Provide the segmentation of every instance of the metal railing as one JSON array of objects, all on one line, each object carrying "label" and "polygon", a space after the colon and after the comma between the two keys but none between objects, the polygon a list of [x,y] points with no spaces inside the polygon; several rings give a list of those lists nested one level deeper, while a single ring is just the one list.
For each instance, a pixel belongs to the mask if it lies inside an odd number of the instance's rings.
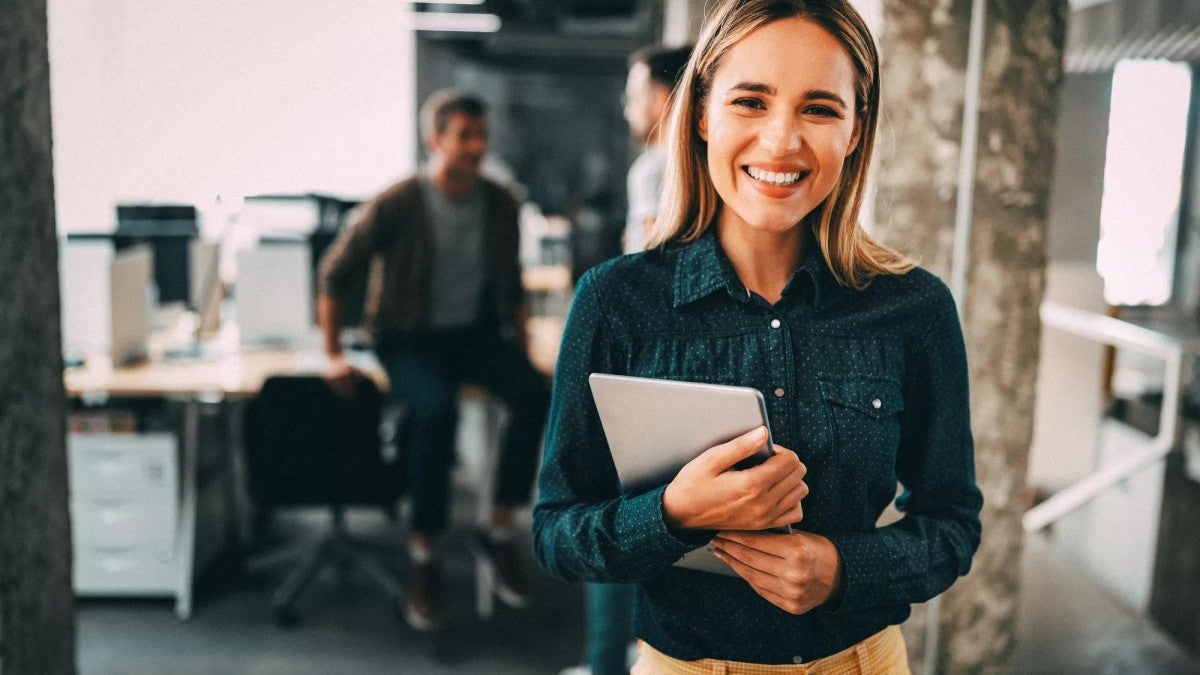
[{"label": "metal railing", "polygon": [[1026,512],[1021,521],[1026,532],[1035,532],[1055,522],[1094,499],[1112,486],[1129,478],[1143,469],[1164,459],[1176,445],[1179,437],[1179,424],[1185,359],[1195,356],[1197,341],[1141,326],[1125,321],[1051,302],[1042,304],[1040,315],[1044,325],[1106,345],[1110,345],[1159,359],[1165,363],[1165,379],[1158,432],[1145,449],[1102,467]]}]

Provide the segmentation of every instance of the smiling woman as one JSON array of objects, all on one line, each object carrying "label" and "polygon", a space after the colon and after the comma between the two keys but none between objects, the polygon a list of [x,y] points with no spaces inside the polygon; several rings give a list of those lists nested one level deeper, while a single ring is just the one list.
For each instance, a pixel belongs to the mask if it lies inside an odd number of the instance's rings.
[{"label": "smiling woman", "polygon": [[[847,0],[726,0],[713,9],[673,98],[666,184],[651,250],[602,264],[581,279],[562,343],[534,526],[537,555],[545,567],[561,579],[638,582],[640,655],[634,673],[749,672],[909,672],[898,626],[909,616],[909,605],[936,596],[967,571],[979,542],[982,499],[975,481],[964,344],[953,300],[942,281],[868,238],[857,222],[874,140],[878,111],[877,53],[866,26]],[[763,393],[775,448],[771,458],[752,469],[731,470],[766,442],[761,427],[701,453],[666,484],[641,493],[621,487],[586,380],[594,372],[754,387]],[[709,545],[736,577],[672,567],[680,555]],[[900,481],[905,487],[902,520],[877,530],[876,523]],[[791,534],[768,531],[788,524]]]},{"label": "smiling woman", "polygon": [[[735,44],[715,73],[697,124],[697,134],[707,145],[707,169],[723,204],[716,223],[728,254],[730,245],[742,248],[786,243],[782,250],[801,251],[803,231],[795,226],[828,197],[841,175],[846,158],[855,150],[860,134],[860,123],[854,102],[854,66],[840,42],[821,27],[804,18],[794,17],[767,24]],[[754,279],[748,285],[769,300],[778,300],[785,278],[777,278],[773,287],[767,279]],[[780,260],[782,265],[793,268],[796,260]],[[798,43],[809,46],[801,51],[792,46]],[[784,53],[794,58],[777,58]]]}]

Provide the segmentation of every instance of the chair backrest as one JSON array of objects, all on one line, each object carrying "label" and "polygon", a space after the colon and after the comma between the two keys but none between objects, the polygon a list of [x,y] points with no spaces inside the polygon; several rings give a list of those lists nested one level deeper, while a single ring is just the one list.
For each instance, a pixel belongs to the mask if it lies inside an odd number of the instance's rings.
[{"label": "chair backrest", "polygon": [[382,456],[379,432],[383,397],[369,378],[355,378],[353,396],[336,395],[322,378],[315,376],[270,377],[256,398],[247,405],[244,428],[245,452],[251,496],[262,506],[297,504],[366,505],[392,506],[405,488],[402,462],[386,462]]}]

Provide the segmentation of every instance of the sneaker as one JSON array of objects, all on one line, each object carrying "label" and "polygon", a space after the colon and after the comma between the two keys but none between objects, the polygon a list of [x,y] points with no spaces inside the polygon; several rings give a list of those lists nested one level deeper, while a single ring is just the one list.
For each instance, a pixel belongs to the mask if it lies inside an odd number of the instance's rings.
[{"label": "sneaker", "polygon": [[404,602],[404,617],[409,626],[417,631],[428,632],[437,627],[439,619],[440,571],[436,563],[429,562],[411,564]]},{"label": "sneaker", "polygon": [[496,542],[484,531],[477,530],[471,540],[471,548],[474,554],[491,567],[496,581],[496,595],[506,605],[511,608],[523,608],[529,605],[526,583],[521,568],[516,544],[511,541]]}]

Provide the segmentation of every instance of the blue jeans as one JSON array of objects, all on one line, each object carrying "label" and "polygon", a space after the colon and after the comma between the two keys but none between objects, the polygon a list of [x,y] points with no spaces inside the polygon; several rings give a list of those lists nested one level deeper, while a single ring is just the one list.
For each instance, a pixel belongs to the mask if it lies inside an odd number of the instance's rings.
[{"label": "blue jeans", "polygon": [[540,442],[549,403],[549,388],[544,377],[534,369],[525,353],[513,342],[502,338],[497,330],[486,326],[442,331],[419,331],[413,334],[380,336],[376,354],[388,375],[392,395],[407,406],[412,445],[408,476],[412,504],[411,527],[417,535],[439,536],[447,527],[457,416],[459,383],[476,383],[504,402],[510,414],[497,468],[495,499],[499,506],[520,506],[529,503],[539,457]]},{"label": "blue jeans", "polygon": [[588,632],[587,661],[593,675],[626,675],[628,671],[626,659],[628,646],[634,637],[632,614],[636,590],[636,584],[620,583],[587,584],[587,604]]}]

